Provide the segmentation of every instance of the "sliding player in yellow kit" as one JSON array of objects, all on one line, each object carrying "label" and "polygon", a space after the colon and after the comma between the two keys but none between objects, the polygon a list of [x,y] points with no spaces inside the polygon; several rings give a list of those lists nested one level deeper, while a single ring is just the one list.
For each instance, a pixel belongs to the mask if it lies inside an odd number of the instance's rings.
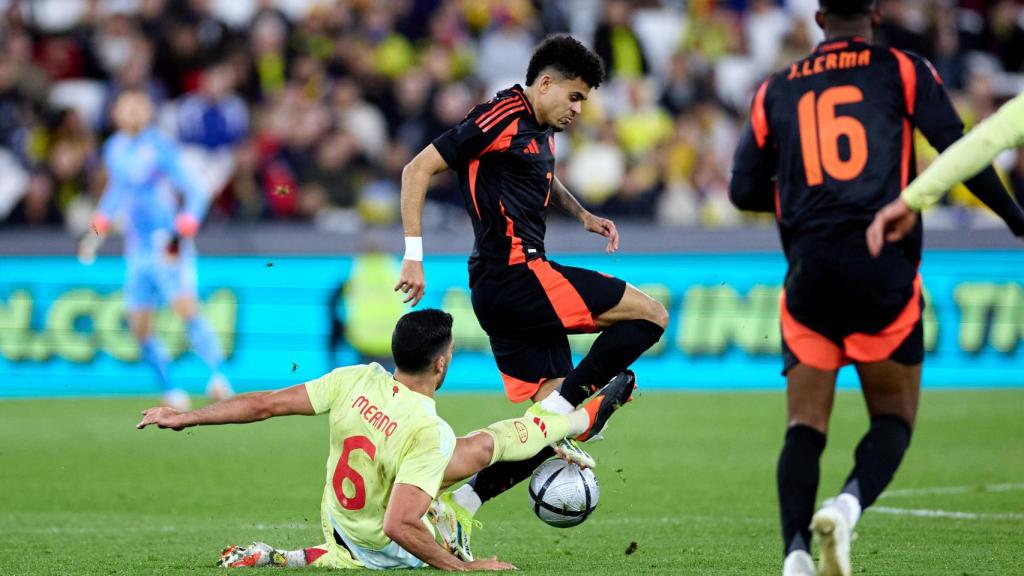
[{"label": "sliding player in yellow kit", "polygon": [[615,378],[583,407],[567,415],[528,416],[499,422],[457,439],[448,424],[437,415],[433,397],[444,381],[452,356],[452,317],[444,311],[429,309],[408,313],[399,320],[392,335],[392,352],[397,369],[393,376],[378,364],[343,367],[315,380],[280,390],[248,393],[184,414],[166,406],[144,410],[140,429],[152,424],[177,430],[196,425],[247,423],[285,415],[310,415],[330,412],[331,445],[321,512],[325,544],[293,551],[277,550],[263,543],[226,548],[218,564],[226,567],[293,566],[388,569],[430,566],[448,570],[488,570],[515,569],[512,565],[492,559],[474,560],[455,514],[435,498],[441,488],[468,477],[496,462],[526,460],[548,445],[563,438],[600,432],[613,412],[628,400],[634,387],[632,377]]}]

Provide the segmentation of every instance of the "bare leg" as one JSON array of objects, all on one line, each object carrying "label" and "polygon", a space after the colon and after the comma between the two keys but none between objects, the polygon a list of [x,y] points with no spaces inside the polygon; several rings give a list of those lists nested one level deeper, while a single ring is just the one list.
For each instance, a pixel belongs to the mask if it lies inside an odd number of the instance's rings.
[{"label": "bare leg", "polygon": [[607,328],[616,323],[629,320],[646,320],[658,325],[663,329],[667,327],[669,317],[667,311],[663,305],[632,285],[627,283],[625,292],[618,304],[594,318],[599,328]]},{"label": "bare leg", "polygon": [[165,401],[169,401],[179,408],[187,408],[186,402],[187,398],[180,391],[171,396],[167,394],[172,390],[168,374],[169,355],[159,338],[153,333],[154,311],[149,309],[132,311],[129,316],[129,325],[140,347],[140,359],[152,368],[158,379],[161,392],[165,394]]},{"label": "bare leg", "polygon": [[860,376],[863,393],[871,421],[870,428],[857,447],[855,454],[855,465],[841,491],[855,497],[863,509],[871,505],[891,481],[902,460],[910,441],[919,402],[921,378],[921,365],[904,365],[891,360],[858,365],[857,369]]},{"label": "bare leg", "polygon": [[834,400],[836,372],[818,370],[799,363],[787,373],[787,429],[784,446],[778,462],[777,473],[777,484],[785,555],[798,550],[810,551],[810,527],[820,475],[820,455],[824,449],[830,416]]},{"label": "bare leg", "polygon": [[[662,304],[628,283],[618,304],[597,316],[595,322],[602,332],[594,342],[589,352],[566,378],[559,389],[559,394],[571,407],[579,406],[585,399],[615,376],[628,368],[639,357],[659,340],[668,324],[668,313]],[[555,405],[545,406],[554,410]]]}]

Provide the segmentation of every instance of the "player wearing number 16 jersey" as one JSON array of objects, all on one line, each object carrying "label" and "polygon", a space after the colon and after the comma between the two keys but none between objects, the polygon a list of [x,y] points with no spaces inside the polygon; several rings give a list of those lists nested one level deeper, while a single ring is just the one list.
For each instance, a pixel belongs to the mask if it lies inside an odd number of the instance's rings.
[{"label": "player wearing number 16 jersey", "polygon": [[[894,199],[914,176],[913,130],[918,129],[940,152],[960,137],[964,129],[933,67],[920,56],[870,43],[872,29],[881,20],[872,0],[821,0],[817,19],[827,39],[805,58],[772,75],[759,86],[753,101],[750,121],[736,152],[730,191],[731,199],[740,209],[775,212],[789,267],[780,304],[789,424],[778,466],[778,487],[785,555],[784,574],[815,574],[809,553],[812,529],[821,547],[820,574],[850,574],[849,535],[863,508],[872,504],[892,478],[909,443],[917,407],[923,351],[921,280],[918,274],[922,237],[920,224],[899,242],[886,245],[876,260],[868,252],[864,234],[876,211]],[[872,423],[856,450],[854,467],[838,495],[813,514],[819,475],[819,459],[825,443],[837,369],[852,362],[856,366]],[[990,168],[966,182],[969,188],[1019,234],[1024,228],[1024,216]]]}]

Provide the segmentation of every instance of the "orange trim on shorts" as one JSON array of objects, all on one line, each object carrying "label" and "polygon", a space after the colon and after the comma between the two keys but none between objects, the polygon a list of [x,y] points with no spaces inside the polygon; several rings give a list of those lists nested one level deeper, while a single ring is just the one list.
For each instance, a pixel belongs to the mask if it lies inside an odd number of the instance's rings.
[{"label": "orange trim on shorts", "polygon": [[825,371],[837,370],[845,364],[847,360],[843,352],[835,343],[799,322],[791,315],[786,304],[785,289],[780,293],[780,315],[782,330],[782,335],[788,347],[801,363],[814,368]]},{"label": "orange trim on shorts", "polygon": [[848,336],[844,339],[845,354],[853,361],[864,363],[881,361],[890,357],[912,332],[921,317],[921,300],[922,282],[920,274],[915,277],[913,296],[897,318],[883,330],[875,334],[856,333]]},{"label": "orange trim on shorts", "polygon": [[588,332],[596,331],[597,326],[591,313],[583,299],[572,284],[547,261],[540,259],[535,259],[526,264],[532,270],[540,282],[557,315],[566,329],[582,330]]},{"label": "orange trim on shorts", "polygon": [[499,371],[504,385],[506,395],[512,402],[516,403],[524,401],[533,397],[547,378],[542,378],[536,382],[530,382],[513,377]]}]

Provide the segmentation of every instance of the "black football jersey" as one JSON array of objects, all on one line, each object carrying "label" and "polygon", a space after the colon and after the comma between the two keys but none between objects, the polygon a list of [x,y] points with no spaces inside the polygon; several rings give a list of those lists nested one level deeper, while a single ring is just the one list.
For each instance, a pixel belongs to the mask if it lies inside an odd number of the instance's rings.
[{"label": "black football jersey", "polygon": [[539,124],[521,87],[517,85],[500,92],[492,99],[473,108],[464,120],[435,139],[433,144],[450,168],[457,172],[466,207],[474,226],[475,242],[471,262],[490,262],[512,265],[524,263],[529,259],[543,255],[547,208],[549,204],[555,163],[553,130]]},{"label": "black football jersey", "polygon": [[[735,155],[730,196],[739,209],[775,212],[787,255],[794,244],[809,241],[827,242],[865,229],[879,209],[896,198],[915,175],[913,133],[916,128],[940,151],[962,136],[963,126],[936,72],[926,60],[911,53],[867,43],[861,38],[828,39],[807,57],[772,75],[759,86],[753,101],[750,118]],[[902,248],[915,260],[921,256],[921,224],[902,241]]]}]

